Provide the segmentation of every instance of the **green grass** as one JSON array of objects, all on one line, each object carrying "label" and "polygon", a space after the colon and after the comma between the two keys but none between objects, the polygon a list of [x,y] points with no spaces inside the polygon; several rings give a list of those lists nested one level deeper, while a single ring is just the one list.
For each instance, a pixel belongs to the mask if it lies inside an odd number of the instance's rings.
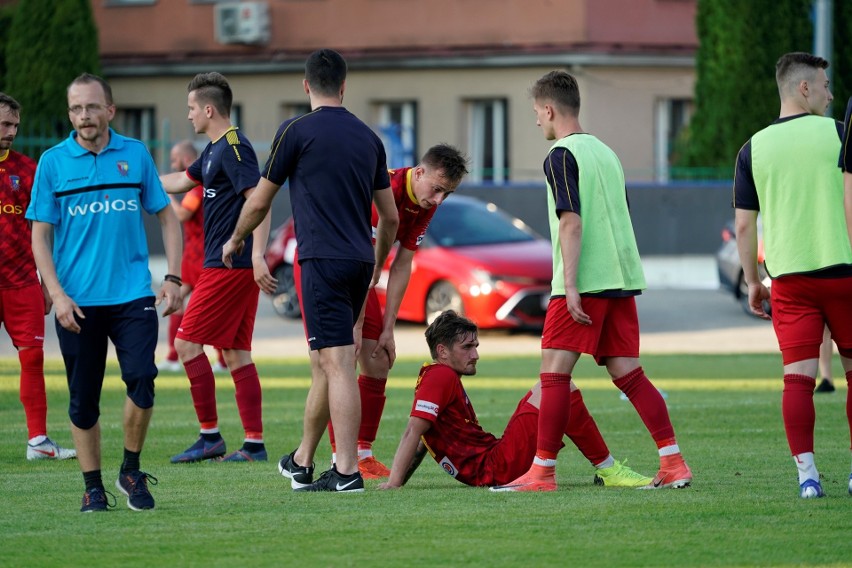
[{"label": "green grass", "polygon": [[[789,456],[780,415],[781,367],[779,355],[644,356],[643,365],[656,384],[668,392],[668,404],[682,450],[694,473],[695,485],[687,490],[645,491],[606,489],[592,485],[592,468],[571,445],[559,455],[560,490],[554,494],[495,494],[459,484],[428,459],[402,492],[375,492],[372,481],[363,495],[294,494],[276,469],[275,460],[298,444],[309,371],[305,361],[259,361],[264,391],[265,434],[271,461],[265,464],[168,464],[168,457],[194,441],[197,427],[185,376],[172,374],[158,378],[155,414],[142,460],[143,469],[158,477],[156,510],[140,513],[127,510],[123,497],[109,514],[83,515],[78,512],[83,486],[77,462],[28,462],[24,459],[25,427],[18,396],[17,361],[0,358],[0,549],[2,566],[133,566],[401,565],[746,566],[849,566],[852,562],[852,540],[849,535],[852,501],[846,489],[850,468],[849,433],[845,415],[846,390],[816,397],[817,419],[816,451],[827,499],[799,500],[795,469]],[[583,357],[574,376],[615,457],[652,476],[658,464],[655,447],[634,411],[591,360]],[[522,395],[538,376],[538,357],[482,360],[477,376],[466,379],[467,388],[484,428],[499,433]],[[398,361],[389,384],[387,405],[375,450],[389,464],[410,410],[412,386],[421,360]],[[124,395],[115,364],[110,367],[102,398],[104,476],[109,490],[121,459],[122,435],[120,410]],[[47,362],[50,434],[62,444],[71,445],[66,423],[67,390],[61,361]],[[242,435],[229,378],[217,379],[221,427],[230,447],[237,448]],[[324,441],[317,459],[325,460],[329,449]]]}]

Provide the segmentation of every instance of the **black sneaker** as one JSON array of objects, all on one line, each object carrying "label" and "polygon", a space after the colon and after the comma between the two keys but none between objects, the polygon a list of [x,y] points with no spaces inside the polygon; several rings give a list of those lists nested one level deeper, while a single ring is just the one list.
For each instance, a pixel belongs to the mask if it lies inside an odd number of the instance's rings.
[{"label": "black sneaker", "polygon": [[299,466],[294,459],[295,450],[289,454],[282,457],[278,464],[278,468],[281,475],[290,479],[292,489],[297,490],[309,486],[313,480],[314,465],[313,463],[308,467]]},{"label": "black sneaker", "polygon": [[[102,488],[92,488],[85,491],[82,501],[81,512],[87,513],[90,512],[105,512],[110,508],[114,508],[116,504],[115,496],[111,493],[107,492]],[[111,498],[110,502],[107,496]]]},{"label": "black sneaker", "polygon": [[322,491],[339,492],[364,492],[364,487],[363,478],[359,470],[348,476],[341,475],[336,469],[336,464],[332,468],[322,473],[318,480],[309,485],[303,487],[295,490],[297,491],[318,492]]},{"label": "black sneaker", "polygon": [[121,472],[116,482],[116,486],[127,498],[128,507],[132,510],[139,511],[147,509],[153,509],[155,505],[153,497],[147,487],[149,479],[152,485],[156,485],[158,482],[157,478],[138,470],[133,471]]},{"label": "black sneaker", "polygon": [[829,393],[835,391],[835,387],[832,382],[827,379],[823,378],[818,386],[816,387],[815,392],[824,393]]}]

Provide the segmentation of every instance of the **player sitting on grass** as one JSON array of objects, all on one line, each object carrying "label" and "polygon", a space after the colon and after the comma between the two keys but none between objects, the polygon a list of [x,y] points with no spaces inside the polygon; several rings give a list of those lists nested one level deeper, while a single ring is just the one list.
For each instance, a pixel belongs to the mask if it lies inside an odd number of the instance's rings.
[{"label": "player sitting on grass", "polygon": [[[539,382],[521,400],[500,439],[482,429],[461,381],[463,375],[475,375],[478,358],[478,329],[473,322],[449,310],[440,315],[426,330],[425,335],[434,363],[422,367],[415,389],[415,397],[408,424],[396,452],[388,481],[380,485],[380,489],[400,488],[412,475],[428,451],[444,470],[462,483],[474,486],[494,486],[507,483],[525,472],[532,462],[535,452],[541,390]],[[571,395],[571,414],[565,433],[596,469],[594,484],[621,487],[641,487],[650,483],[652,478],[641,475],[613,458],[585,405],[580,391],[574,386]]]}]

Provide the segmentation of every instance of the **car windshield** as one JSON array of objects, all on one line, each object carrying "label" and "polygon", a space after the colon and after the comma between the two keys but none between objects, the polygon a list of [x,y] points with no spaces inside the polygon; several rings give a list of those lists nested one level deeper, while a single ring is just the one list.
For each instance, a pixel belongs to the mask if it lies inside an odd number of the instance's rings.
[{"label": "car windshield", "polygon": [[477,200],[454,197],[448,200],[438,208],[427,230],[427,235],[430,241],[438,246],[449,247],[471,246],[530,241],[536,239],[537,235],[520,220],[510,216],[492,204],[482,202]]}]

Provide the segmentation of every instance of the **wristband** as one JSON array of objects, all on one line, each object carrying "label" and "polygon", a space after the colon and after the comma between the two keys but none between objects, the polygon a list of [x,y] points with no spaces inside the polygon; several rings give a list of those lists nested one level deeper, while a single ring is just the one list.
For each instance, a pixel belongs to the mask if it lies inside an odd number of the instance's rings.
[{"label": "wristband", "polygon": [[164,277],[164,281],[170,282],[174,283],[180,287],[182,286],[182,281],[180,277],[172,274],[166,274]]}]

